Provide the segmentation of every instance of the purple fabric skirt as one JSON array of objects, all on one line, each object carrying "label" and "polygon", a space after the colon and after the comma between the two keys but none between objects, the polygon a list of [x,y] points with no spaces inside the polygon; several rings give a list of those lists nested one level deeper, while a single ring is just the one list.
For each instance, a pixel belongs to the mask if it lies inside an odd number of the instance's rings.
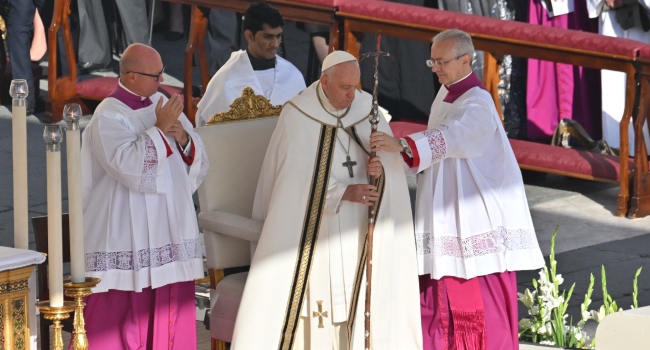
[{"label": "purple fabric skirt", "polygon": [[[518,305],[516,276],[515,272],[506,272],[477,277],[479,284],[484,306],[487,350],[519,350],[518,333]],[[444,277],[440,280],[431,279],[429,275],[423,275],[419,277],[422,325],[424,350],[471,350],[469,349],[457,349],[454,344],[454,332],[447,291]]]},{"label": "purple fabric skirt", "polygon": [[147,350],[151,349],[188,350],[195,350],[197,346],[195,312],[194,281],[180,282],[154,289],[148,288],[139,293],[127,291],[110,290],[104,293],[92,294],[87,298],[85,310],[85,325],[90,349],[96,350],[137,349]]}]

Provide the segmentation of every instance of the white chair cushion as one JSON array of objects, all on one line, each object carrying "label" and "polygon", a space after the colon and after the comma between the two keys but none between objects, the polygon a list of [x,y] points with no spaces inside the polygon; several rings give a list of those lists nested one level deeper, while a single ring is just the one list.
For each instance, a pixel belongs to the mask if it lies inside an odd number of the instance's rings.
[{"label": "white chair cushion", "polygon": [[244,272],[226,276],[222,281],[220,281],[217,285],[215,290],[211,290],[210,295],[211,306],[210,315],[210,332],[211,338],[229,342],[231,342],[237,313],[241,300],[248,272]]}]

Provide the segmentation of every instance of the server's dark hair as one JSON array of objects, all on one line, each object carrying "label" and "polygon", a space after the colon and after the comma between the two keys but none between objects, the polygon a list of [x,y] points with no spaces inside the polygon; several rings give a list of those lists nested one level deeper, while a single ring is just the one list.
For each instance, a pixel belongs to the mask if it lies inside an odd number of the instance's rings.
[{"label": "server's dark hair", "polygon": [[249,6],[244,15],[243,26],[244,30],[250,30],[254,36],[259,31],[263,29],[263,24],[267,24],[269,27],[274,28],[284,26],[285,22],[283,17],[277,9],[271,5],[263,2],[256,2]]}]

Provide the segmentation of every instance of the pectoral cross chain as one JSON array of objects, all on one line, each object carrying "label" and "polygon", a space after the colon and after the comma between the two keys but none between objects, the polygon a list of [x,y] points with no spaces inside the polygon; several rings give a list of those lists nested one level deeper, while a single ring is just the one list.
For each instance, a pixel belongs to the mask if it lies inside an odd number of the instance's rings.
[{"label": "pectoral cross chain", "polygon": [[357,166],[357,162],[356,161],[352,161],[349,155],[346,155],[346,162],[342,163],[343,166],[348,168],[349,175],[350,177],[354,177],[353,170],[353,166]]},{"label": "pectoral cross chain", "polygon": [[328,311],[323,311],[322,309],[322,305],[323,301],[321,300],[317,300],[318,311],[313,311],[313,318],[319,317],[319,321],[318,328],[324,328],[323,319],[324,317],[328,317]]}]

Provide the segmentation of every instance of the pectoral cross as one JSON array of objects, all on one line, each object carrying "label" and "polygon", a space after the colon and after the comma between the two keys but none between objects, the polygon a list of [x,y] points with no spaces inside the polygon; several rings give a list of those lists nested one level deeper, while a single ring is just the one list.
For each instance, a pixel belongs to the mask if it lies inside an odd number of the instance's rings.
[{"label": "pectoral cross", "polygon": [[349,175],[350,177],[354,177],[353,170],[353,166],[357,166],[357,162],[356,161],[352,161],[349,155],[346,155],[346,162],[342,163],[343,166],[348,168]]},{"label": "pectoral cross", "polygon": [[319,321],[318,328],[324,328],[323,319],[324,317],[328,317],[328,311],[322,311],[322,305],[323,301],[321,300],[317,300],[318,311],[314,311],[313,314],[313,318],[319,317]]}]

